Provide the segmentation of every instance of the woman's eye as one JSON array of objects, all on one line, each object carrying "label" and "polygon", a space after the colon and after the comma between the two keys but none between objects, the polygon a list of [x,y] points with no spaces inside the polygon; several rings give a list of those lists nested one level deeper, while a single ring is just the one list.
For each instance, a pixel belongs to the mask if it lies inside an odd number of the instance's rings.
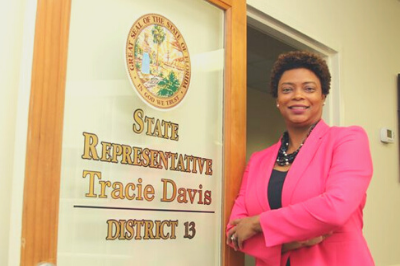
[{"label": "woman's eye", "polygon": [[282,88],[282,93],[288,93],[292,91],[292,89],[290,88]]},{"label": "woman's eye", "polygon": [[305,91],[310,92],[311,92],[315,91],[315,88],[311,87],[307,87],[306,86]]}]

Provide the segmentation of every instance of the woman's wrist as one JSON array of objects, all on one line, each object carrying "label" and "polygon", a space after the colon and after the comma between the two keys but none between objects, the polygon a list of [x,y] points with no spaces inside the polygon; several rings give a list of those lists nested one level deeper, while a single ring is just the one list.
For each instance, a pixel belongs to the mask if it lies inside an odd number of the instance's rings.
[{"label": "woman's wrist", "polygon": [[260,216],[258,215],[256,216],[254,216],[253,226],[253,230],[258,233],[261,233],[262,231],[261,225],[260,222]]}]

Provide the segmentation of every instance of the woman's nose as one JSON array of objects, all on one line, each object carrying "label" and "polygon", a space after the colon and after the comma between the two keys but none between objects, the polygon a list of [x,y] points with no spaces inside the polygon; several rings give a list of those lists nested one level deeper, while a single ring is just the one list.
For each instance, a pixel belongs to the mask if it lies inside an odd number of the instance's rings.
[{"label": "woman's nose", "polygon": [[299,100],[297,99],[303,99],[304,97],[303,92],[300,88],[296,88],[294,91],[293,99]]}]

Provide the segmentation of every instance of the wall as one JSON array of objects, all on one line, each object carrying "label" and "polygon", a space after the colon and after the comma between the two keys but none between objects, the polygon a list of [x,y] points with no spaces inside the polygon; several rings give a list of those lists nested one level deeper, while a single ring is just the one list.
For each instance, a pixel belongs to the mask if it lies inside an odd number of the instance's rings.
[{"label": "wall", "polygon": [[9,234],[11,209],[11,197],[13,170],[14,149],[17,106],[17,98],[18,94],[22,41],[22,28],[23,8],[22,1],[0,1],[0,31],[2,35],[2,40],[0,44],[0,126],[1,130],[0,143],[2,150],[0,154],[0,166],[1,172],[0,177],[1,181],[0,192],[0,202],[2,202],[2,208],[0,208],[0,243],[0,265],[6,265],[8,260],[9,242],[8,244]]},{"label": "wall", "polygon": [[27,132],[27,117],[29,106],[30,84],[35,15],[36,11],[36,0],[17,0],[13,1],[0,1],[0,30],[2,37],[0,44],[0,125],[1,132],[0,137],[0,144],[2,148],[0,155],[0,167],[1,171],[0,178],[0,201],[3,205],[0,209],[0,265],[19,265],[22,209],[25,151]]},{"label": "wall", "polygon": [[365,234],[377,266],[400,265],[400,254],[398,250],[400,243],[400,193],[398,143],[386,145],[379,142],[379,131],[381,127],[388,127],[395,130],[397,134],[396,77],[400,70],[400,38],[397,28],[400,24],[400,1],[394,0],[381,1],[377,0],[359,1],[361,0],[348,1],[344,0],[336,1],[306,0],[302,1],[288,0],[284,1],[278,0],[247,0],[249,5],[318,41],[338,51],[340,60],[340,87],[343,107],[342,120],[343,125],[359,124],[365,128],[369,136],[374,165],[374,176],[368,191],[368,199],[365,211]]}]

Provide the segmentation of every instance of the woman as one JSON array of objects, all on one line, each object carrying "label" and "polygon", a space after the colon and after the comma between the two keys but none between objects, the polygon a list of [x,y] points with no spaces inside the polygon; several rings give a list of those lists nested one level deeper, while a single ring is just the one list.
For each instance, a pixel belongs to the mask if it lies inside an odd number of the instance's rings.
[{"label": "woman", "polygon": [[318,56],[309,52],[297,51],[280,55],[272,70],[271,81],[271,89],[279,110],[285,122],[287,130],[278,143],[262,151],[254,153],[250,159],[242,180],[241,189],[233,207],[227,231],[227,243],[236,249],[256,257],[256,266],[275,266],[280,265],[303,266],[331,266],[375,265],[362,233],[363,221],[362,213],[366,200],[366,192],[372,176],[372,164],[367,135],[361,127],[330,127],[321,119],[324,102],[329,92],[331,76],[324,60]]}]

